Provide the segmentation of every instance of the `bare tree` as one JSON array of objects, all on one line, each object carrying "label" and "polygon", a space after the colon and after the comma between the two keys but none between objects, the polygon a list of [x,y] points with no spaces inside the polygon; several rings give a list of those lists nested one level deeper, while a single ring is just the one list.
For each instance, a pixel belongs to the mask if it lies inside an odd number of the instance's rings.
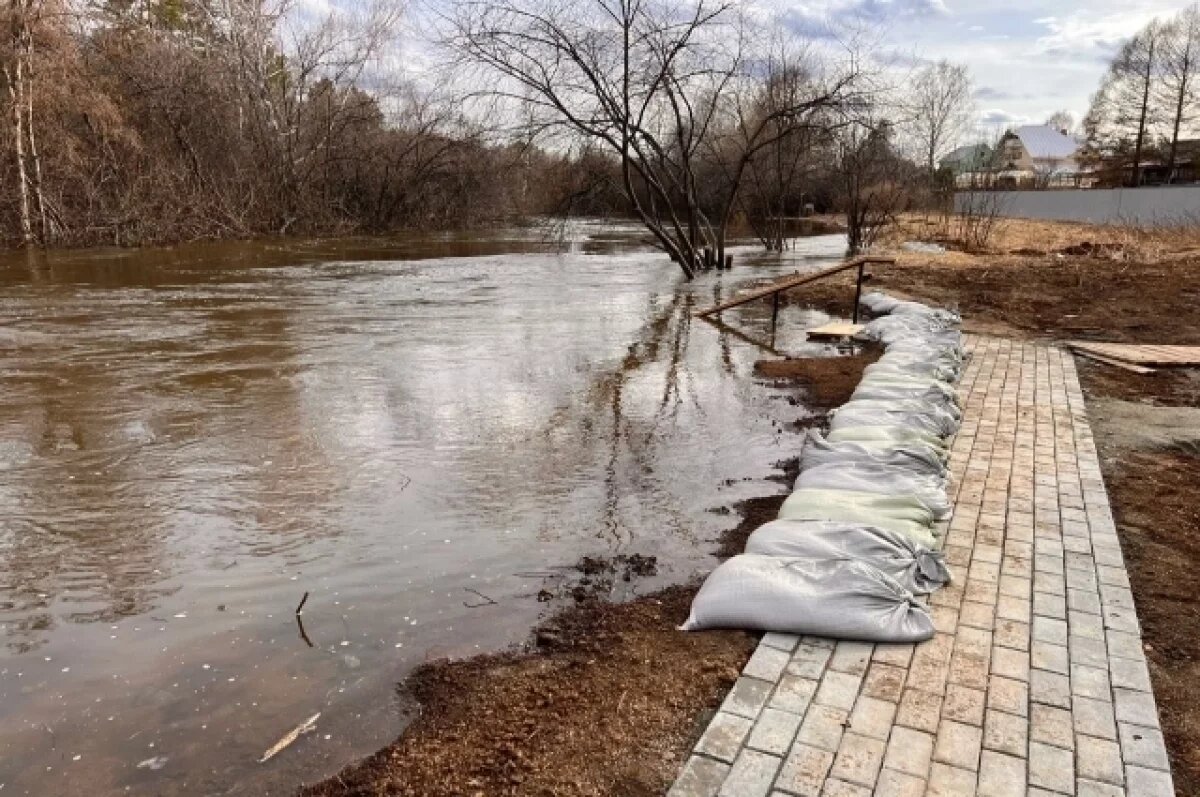
[{"label": "bare tree", "polygon": [[1061,109],[1049,115],[1044,123],[1050,127],[1065,134],[1070,135],[1075,127],[1075,118],[1072,113],[1064,109]]},{"label": "bare tree", "polygon": [[1141,184],[1141,162],[1154,128],[1161,121],[1155,93],[1162,58],[1161,25],[1154,20],[1124,44],[1112,62],[1092,102],[1084,123],[1089,145],[1104,158],[1123,157],[1131,162],[1131,184],[1136,186]]},{"label": "bare tree", "polygon": [[1181,133],[1191,126],[1196,117],[1197,81],[1200,77],[1200,6],[1193,4],[1182,11],[1162,29],[1162,76],[1159,90],[1166,108],[1166,113],[1170,131],[1169,149],[1166,161],[1168,182],[1173,179]]},{"label": "bare tree", "polygon": [[973,128],[975,113],[970,76],[965,65],[953,64],[946,60],[929,64],[916,72],[912,80],[911,89],[910,127],[927,172],[931,176],[936,172],[939,159],[960,144]]},{"label": "bare tree", "polygon": [[835,137],[835,171],[840,184],[841,201],[844,205],[847,224],[848,252],[856,254],[869,249],[886,225],[894,222],[899,214],[906,210],[911,196],[911,184],[918,176],[913,165],[899,156],[893,148],[893,125],[887,120],[873,118],[868,115],[838,131]]},{"label": "bare tree", "polygon": [[[457,7],[448,41],[469,64],[482,68],[495,79],[491,92],[537,111],[539,126],[598,144],[621,158],[623,190],[634,212],[689,278],[705,265],[704,250],[715,252],[718,263],[724,256],[725,234],[742,180],[755,156],[786,133],[781,128],[806,125],[822,111],[846,104],[859,75],[856,61],[826,78],[807,82],[804,92],[779,98],[776,105],[766,107],[749,102],[755,78],[748,23],[731,0],[699,0],[677,4],[635,0],[506,0],[500,2],[466,1]],[[703,160],[717,153],[719,184],[700,184]]]}]

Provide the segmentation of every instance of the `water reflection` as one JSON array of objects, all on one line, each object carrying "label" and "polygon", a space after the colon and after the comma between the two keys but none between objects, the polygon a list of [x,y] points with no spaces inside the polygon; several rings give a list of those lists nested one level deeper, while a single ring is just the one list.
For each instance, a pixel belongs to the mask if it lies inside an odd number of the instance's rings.
[{"label": "water reflection", "polygon": [[[639,249],[634,231],[583,228],[565,253],[528,231],[466,240],[210,245],[137,253],[88,252],[0,264],[0,747],[0,781],[8,793],[267,793],[323,774],[387,741],[401,726],[387,686],[427,657],[467,654],[520,640],[539,612],[536,575],[595,553],[636,552],[661,556],[661,582],[679,579],[708,562],[709,540],[730,521],[710,508],[761,492],[772,463],[784,455],[776,422],[801,412],[748,374],[769,324],[769,305],[736,310],[736,328],[692,322],[691,311],[751,280],[828,262],[844,245],[838,238],[810,239],[788,257],[682,284],[660,258]],[[265,765],[255,760],[280,734],[320,710],[319,731]],[[788,309],[780,324],[779,352],[805,349],[798,310]],[[311,647],[299,635],[293,609],[307,591],[304,625]]]}]

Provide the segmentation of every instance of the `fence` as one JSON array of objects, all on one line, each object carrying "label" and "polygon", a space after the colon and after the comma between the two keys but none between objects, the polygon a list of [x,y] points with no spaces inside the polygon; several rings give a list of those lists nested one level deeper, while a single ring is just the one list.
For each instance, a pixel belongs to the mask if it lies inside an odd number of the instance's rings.
[{"label": "fence", "polygon": [[[1200,185],[1182,185],[1137,188],[986,192],[997,204],[999,215],[1007,217],[1086,222],[1101,224],[1116,223],[1177,226],[1200,223]],[[955,209],[960,212],[977,192],[963,192],[955,193]]]}]

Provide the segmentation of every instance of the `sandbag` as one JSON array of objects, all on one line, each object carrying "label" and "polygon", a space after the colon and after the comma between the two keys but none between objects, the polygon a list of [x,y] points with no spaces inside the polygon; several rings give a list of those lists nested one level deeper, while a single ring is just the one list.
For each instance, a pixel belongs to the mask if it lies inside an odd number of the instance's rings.
[{"label": "sandbag", "polygon": [[710,574],[693,601],[690,615],[680,629],[690,631],[717,628],[731,628],[781,632],[869,642],[919,642],[934,636],[932,617],[910,592],[873,566],[846,558],[816,560],[743,554],[726,561]]},{"label": "sandbag", "polygon": [[857,402],[852,401],[831,413],[830,430],[848,427],[891,427],[895,426],[913,429],[943,438],[948,438],[958,430],[959,422],[947,412],[936,412],[929,409],[911,410],[891,408],[885,409],[858,406]]},{"label": "sandbag", "polygon": [[869,463],[847,463],[811,467],[800,472],[793,487],[793,491],[804,489],[837,490],[884,495],[911,495],[937,519],[943,519],[950,514],[950,504],[945,491],[945,480],[939,477],[913,473],[910,469]]},{"label": "sandbag", "polygon": [[915,543],[903,534],[873,526],[834,521],[776,520],[763,525],[751,534],[746,545],[745,553],[787,558],[832,559],[846,557],[863,562],[879,570],[909,591],[919,594],[927,594],[950,582],[951,576],[941,553]]},{"label": "sandbag", "polygon": [[926,446],[904,445],[875,446],[852,442],[832,443],[828,441],[815,430],[809,430],[799,458],[801,470],[820,464],[835,463],[870,463],[908,468],[917,473],[944,476],[947,471],[944,461],[938,452]]},{"label": "sandbag", "polygon": [[937,435],[910,428],[898,426],[885,427],[873,426],[842,426],[835,430],[831,430],[825,437],[830,443],[853,442],[871,446],[914,445],[924,445],[934,450],[941,456],[946,456],[948,449],[946,441]]},{"label": "sandbag", "polygon": [[806,489],[792,491],[781,507],[777,518],[788,520],[830,520],[873,525],[903,534],[913,541],[930,548],[938,547],[933,526],[933,513],[913,495],[883,495],[834,490]]}]

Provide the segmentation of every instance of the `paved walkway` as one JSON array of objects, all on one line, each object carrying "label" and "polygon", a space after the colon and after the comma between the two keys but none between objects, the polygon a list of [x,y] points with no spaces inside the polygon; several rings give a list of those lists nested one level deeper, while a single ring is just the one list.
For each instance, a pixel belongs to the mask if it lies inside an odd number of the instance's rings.
[{"label": "paved walkway", "polygon": [[938,634],[921,645],[875,645],[767,633],[699,742],[670,793],[671,797],[786,795],[1078,795],[1082,797],[1171,797],[1174,793],[1131,594],[1072,358],[1059,349],[999,339],[968,338],[969,361],[959,388],[965,401],[964,422],[951,451],[955,512],[949,521],[944,548],[957,580],[931,597]]}]

